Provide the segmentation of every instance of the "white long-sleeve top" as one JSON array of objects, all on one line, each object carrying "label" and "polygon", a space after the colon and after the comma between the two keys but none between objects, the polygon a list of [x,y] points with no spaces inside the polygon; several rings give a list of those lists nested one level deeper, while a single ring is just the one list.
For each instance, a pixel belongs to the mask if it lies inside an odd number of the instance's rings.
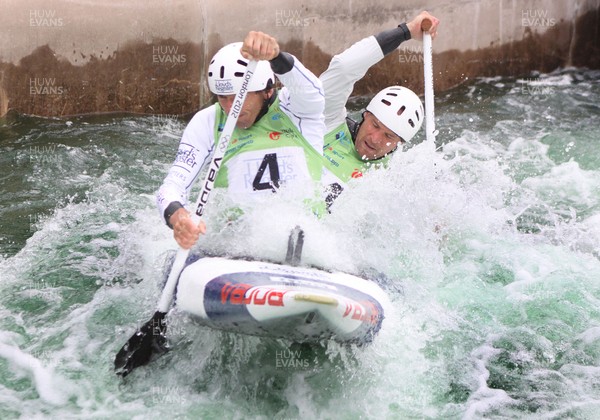
[{"label": "white long-sleeve top", "polygon": [[[165,210],[173,203],[179,203],[185,207],[188,203],[189,192],[194,182],[204,167],[209,164],[212,157],[216,141],[215,136],[215,122],[218,104],[215,104],[196,113],[184,131],[175,160],[157,194],[157,205],[161,215],[165,217]],[[278,93],[280,109],[289,117],[300,133],[319,155],[322,155],[325,127],[323,113],[325,99],[321,81],[300,62],[294,57],[294,64],[291,70],[283,74],[277,74],[278,78],[284,86]]]},{"label": "white long-sleeve top", "polygon": [[327,70],[320,76],[326,96],[324,114],[325,118],[326,134],[336,128],[345,121],[347,114],[346,104],[354,88],[354,84],[364,76],[369,68],[384,58],[384,54],[375,36],[371,36],[359,41],[343,52],[333,57]]}]

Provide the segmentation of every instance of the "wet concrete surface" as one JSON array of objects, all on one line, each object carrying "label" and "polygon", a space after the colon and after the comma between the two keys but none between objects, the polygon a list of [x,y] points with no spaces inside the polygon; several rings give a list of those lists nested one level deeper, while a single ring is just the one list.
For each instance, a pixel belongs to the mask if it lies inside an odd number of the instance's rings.
[{"label": "wet concrete surface", "polygon": [[[59,56],[47,45],[39,47],[16,64],[0,62],[0,115],[4,115],[10,108],[24,114],[59,117],[80,114],[119,112],[150,114],[189,115],[213,100],[205,82],[205,70],[209,59],[222,43],[217,35],[208,36],[207,43],[179,42],[173,39],[155,39],[150,42],[137,41],[124,44],[112,55],[83,57],[87,63],[79,65]],[[475,77],[504,76],[528,76],[532,71],[547,72],[566,66],[600,68],[600,9],[587,12],[579,17],[575,23],[566,21],[556,22],[542,34],[526,29],[525,39],[468,51],[451,50],[433,55],[435,92],[441,92]],[[365,78],[355,85],[354,95],[371,95],[389,85],[400,84],[419,92],[423,92],[423,66],[420,46],[407,47],[402,45],[370,70]],[[320,75],[326,68],[332,56],[322,51],[314,41],[293,40],[281,44],[282,49],[293,53],[312,71]]]}]

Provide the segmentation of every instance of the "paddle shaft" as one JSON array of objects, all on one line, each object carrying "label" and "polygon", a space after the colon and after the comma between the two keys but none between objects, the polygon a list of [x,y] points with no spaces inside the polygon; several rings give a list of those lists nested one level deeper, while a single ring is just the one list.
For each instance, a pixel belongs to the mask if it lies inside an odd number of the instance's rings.
[{"label": "paddle shaft", "polygon": [[[202,185],[202,189],[195,204],[196,212],[192,216],[192,220],[197,224],[204,211],[204,209],[218,173],[221,163],[238,120],[239,115],[246,97],[247,92],[247,88],[254,73],[258,62],[252,59],[248,65],[245,73],[242,86],[235,98],[216,146],[215,151],[208,170]],[[159,300],[157,311],[165,313],[169,310],[180,274],[184,267],[189,253],[189,249],[180,248],[177,253],[168,278]]]},{"label": "paddle shaft", "polygon": [[425,96],[426,140],[428,141],[435,142],[434,102],[433,80],[432,57],[432,41],[430,33],[428,32],[432,25],[431,19],[423,19],[421,26],[423,33],[423,44],[424,66],[424,84]]},{"label": "paddle shaft", "polygon": [[[117,374],[125,377],[135,368],[146,364],[154,358],[168,351],[168,347],[165,336],[167,328],[165,317],[171,305],[176,287],[190,251],[180,248],[177,254],[159,301],[157,310],[149,321],[143,324],[119,351],[115,357],[114,366]],[[242,87],[236,96],[222,132],[216,145],[211,162],[203,183],[196,205],[196,212],[192,217],[193,223],[198,223],[211,192],[226,150],[238,120],[246,95],[250,81],[256,69],[257,61],[250,61],[244,74]]]}]

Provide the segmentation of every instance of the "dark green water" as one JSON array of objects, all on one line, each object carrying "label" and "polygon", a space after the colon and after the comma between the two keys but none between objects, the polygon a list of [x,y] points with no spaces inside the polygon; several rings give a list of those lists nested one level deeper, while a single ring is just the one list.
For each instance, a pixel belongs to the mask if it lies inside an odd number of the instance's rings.
[{"label": "dark green water", "polygon": [[11,115],[0,121],[0,418],[397,418],[595,419],[600,416],[600,157],[600,72],[569,70],[523,79],[479,79],[436,97],[438,150],[424,143],[395,156],[389,171],[368,174],[341,196],[332,215],[317,221],[291,202],[274,200],[250,210],[234,225],[224,223],[225,200],[215,197],[206,213],[209,232],[202,243],[213,251],[282,260],[289,227],[299,223],[306,231],[305,262],[351,272],[368,270],[386,275],[394,308],[374,343],[366,348],[348,348],[329,343],[311,348],[281,341],[231,335],[194,326],[181,312],[172,314],[172,352],[122,381],[111,372],[114,355],[139,324],[150,318],[158,299],[164,261],[176,247],[154,206],[154,195],[173,158],[185,121],[162,117],[102,116],[57,120]]}]

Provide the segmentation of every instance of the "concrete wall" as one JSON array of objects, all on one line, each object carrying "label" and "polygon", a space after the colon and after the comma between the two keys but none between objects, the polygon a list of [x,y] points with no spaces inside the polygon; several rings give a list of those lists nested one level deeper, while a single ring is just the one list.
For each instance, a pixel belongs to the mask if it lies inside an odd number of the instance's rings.
[{"label": "concrete wall", "polygon": [[[284,48],[296,55],[318,75],[325,69],[331,56],[364,37],[395,26],[425,9],[443,20],[434,45],[434,67],[436,90],[443,90],[462,82],[468,77],[525,74],[532,70],[549,71],[562,66],[600,67],[600,0],[475,0],[449,1],[331,0],[265,0],[252,2],[225,0],[0,0],[0,116],[12,109],[22,113],[52,116],[104,112],[123,112],[185,114],[193,112],[211,99],[204,78],[207,61],[222,44],[240,40],[251,29],[261,30],[276,36]],[[422,64],[420,43],[409,41],[375,67],[355,89],[355,94],[370,94],[390,84],[400,83],[418,91],[422,91]]]}]

